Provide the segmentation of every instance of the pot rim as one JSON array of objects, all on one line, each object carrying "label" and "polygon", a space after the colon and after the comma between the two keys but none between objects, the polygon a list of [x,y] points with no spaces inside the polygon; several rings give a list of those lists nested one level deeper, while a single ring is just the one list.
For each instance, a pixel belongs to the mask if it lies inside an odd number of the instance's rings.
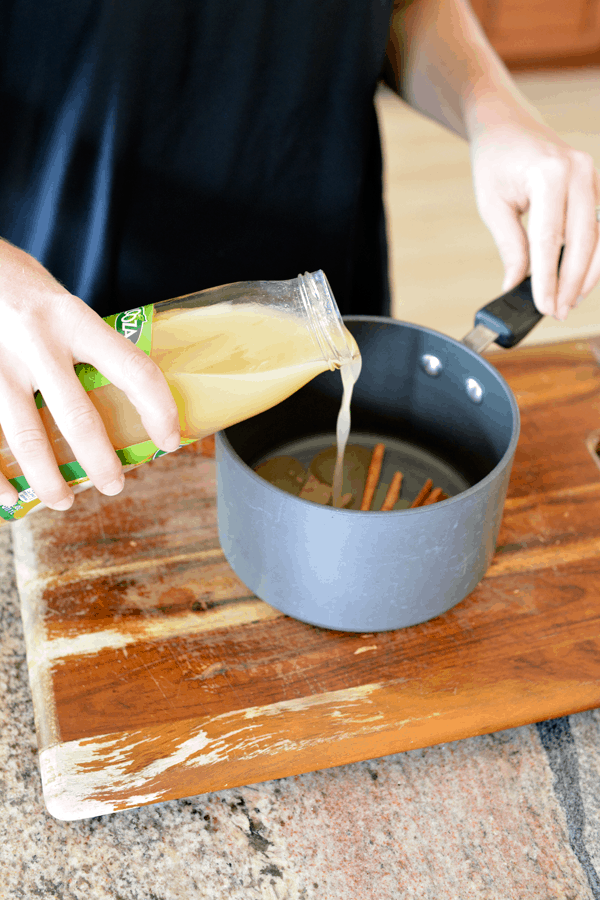
[{"label": "pot rim", "polygon": [[[510,441],[502,457],[493,469],[482,479],[467,489],[444,501],[443,508],[448,509],[450,505],[463,501],[486,489],[511,462],[514,455],[520,434],[520,413],[514,393],[500,372],[484,357],[461,342],[433,329],[390,317],[362,315],[349,315],[343,317],[344,322],[365,322],[397,325],[434,336],[443,340],[471,357],[497,379],[504,389],[513,413],[513,427]],[[320,514],[329,516],[333,514],[351,516],[361,514],[362,510],[336,508],[329,506],[322,506],[300,497],[286,492],[271,484],[255,472],[235,451],[226,435],[227,428],[216,433],[217,445],[221,451],[225,450],[239,468],[244,469],[266,489],[280,497],[285,496],[289,501],[310,505],[316,515]],[[423,515],[439,513],[439,504],[432,504],[411,509],[392,510],[388,511],[369,510],[370,517],[379,516],[388,518],[392,516]]]}]

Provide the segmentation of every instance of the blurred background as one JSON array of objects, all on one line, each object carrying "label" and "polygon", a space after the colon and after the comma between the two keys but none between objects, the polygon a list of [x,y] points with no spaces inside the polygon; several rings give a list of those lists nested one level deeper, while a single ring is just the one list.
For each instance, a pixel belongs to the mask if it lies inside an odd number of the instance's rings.
[{"label": "blurred background", "polygon": [[[389,90],[381,87],[377,99],[384,155],[385,198],[387,210],[393,313],[397,318],[431,327],[460,340],[472,328],[474,311],[501,292],[503,269],[493,240],[478,216],[472,187],[468,149],[464,141],[410,109]],[[470,0],[494,46],[510,68],[523,92],[541,112],[548,123],[573,146],[589,152],[600,169],[600,0]],[[526,340],[530,344],[600,334],[600,285],[561,323],[545,318]]]}]

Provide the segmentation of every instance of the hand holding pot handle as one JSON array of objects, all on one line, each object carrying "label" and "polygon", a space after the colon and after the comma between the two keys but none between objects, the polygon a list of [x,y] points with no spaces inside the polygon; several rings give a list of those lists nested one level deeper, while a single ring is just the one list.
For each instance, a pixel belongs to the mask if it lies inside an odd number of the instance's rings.
[{"label": "hand holding pot handle", "polygon": [[[477,312],[475,319],[475,325],[482,325],[497,333],[496,343],[505,348],[513,347],[526,337],[544,316],[536,308],[533,298],[531,282],[531,276],[527,276],[523,281],[511,290],[490,302]],[[559,270],[564,250],[564,245],[560,253],[558,266]]]},{"label": "hand holding pot handle", "polygon": [[511,348],[521,341],[535,327],[544,315],[538,311],[534,303],[531,286],[531,279],[529,275],[516,287],[492,301],[478,311],[475,317],[475,325],[482,325],[497,333],[496,343],[505,348]]}]

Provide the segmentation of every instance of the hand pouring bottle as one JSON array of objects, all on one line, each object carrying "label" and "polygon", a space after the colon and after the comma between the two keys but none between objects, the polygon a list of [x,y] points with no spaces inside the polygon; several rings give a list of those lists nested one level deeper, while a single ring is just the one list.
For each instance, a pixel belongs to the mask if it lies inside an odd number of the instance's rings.
[{"label": "hand pouring bottle", "polygon": [[[284,282],[240,282],[210,289],[110,316],[105,321],[147,353],[161,367],[178,406],[183,446],[278,404],[324,370],[340,368],[359,356],[358,346],[340,318],[340,313],[324,273],[318,270]],[[126,470],[162,455],[147,435],[137,411],[125,395],[92,366],[83,363],[76,366],[76,372],[103,421],[109,437]],[[0,432],[0,469],[19,492],[19,501],[13,507],[0,507],[0,522],[23,517],[31,508],[40,504]],[[63,477],[72,486],[89,480],[55,423],[40,394],[36,394],[36,402]]]}]

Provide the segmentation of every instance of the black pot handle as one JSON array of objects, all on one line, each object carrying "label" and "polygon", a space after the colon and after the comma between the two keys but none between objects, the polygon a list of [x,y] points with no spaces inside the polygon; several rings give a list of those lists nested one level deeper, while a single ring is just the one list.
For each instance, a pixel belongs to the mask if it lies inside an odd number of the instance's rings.
[{"label": "black pot handle", "polygon": [[[493,300],[478,311],[475,317],[475,325],[482,325],[499,335],[494,342],[505,348],[511,348],[520,342],[538,323],[543,317],[534,304],[531,286],[531,277],[527,276],[522,282],[510,291]],[[558,268],[559,272],[564,250],[564,245],[559,253]]]},{"label": "black pot handle", "polygon": [[482,325],[499,335],[495,342],[505,348],[511,348],[520,342],[538,323],[543,317],[534,304],[531,288],[531,277],[527,276],[521,283],[511,290],[488,303],[477,312],[475,318],[475,325]]}]

